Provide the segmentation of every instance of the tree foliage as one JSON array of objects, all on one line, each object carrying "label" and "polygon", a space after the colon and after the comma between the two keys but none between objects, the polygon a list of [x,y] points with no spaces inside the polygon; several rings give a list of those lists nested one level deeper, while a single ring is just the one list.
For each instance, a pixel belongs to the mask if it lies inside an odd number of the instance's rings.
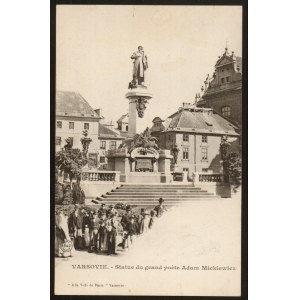
[{"label": "tree foliage", "polygon": [[242,170],[242,162],[241,158],[239,154],[234,152],[232,152],[227,156],[228,166],[228,173],[234,184],[239,185],[241,184]]},{"label": "tree foliage", "polygon": [[72,149],[68,150],[62,150],[56,153],[55,158],[55,165],[59,170],[61,176],[63,173],[67,173],[70,177],[71,178],[78,177],[81,173],[82,164],[81,153],[79,149]]},{"label": "tree foliage", "polygon": [[220,146],[220,153],[222,162],[224,181],[228,183],[230,179],[237,186],[241,184],[242,170],[242,161],[239,153],[233,152],[230,151],[230,144],[226,135],[222,139]]}]

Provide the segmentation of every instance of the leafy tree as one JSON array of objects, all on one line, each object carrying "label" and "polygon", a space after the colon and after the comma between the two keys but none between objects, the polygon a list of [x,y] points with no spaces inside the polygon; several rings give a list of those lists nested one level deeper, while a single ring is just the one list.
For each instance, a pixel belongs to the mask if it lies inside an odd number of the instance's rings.
[{"label": "leafy tree", "polygon": [[230,144],[228,141],[228,137],[224,136],[222,139],[220,146],[221,162],[223,169],[224,182],[229,182],[230,179],[236,186],[237,187],[241,184],[242,170],[242,161],[240,156],[238,153],[230,151]]},{"label": "leafy tree", "polygon": [[236,186],[237,187],[241,184],[242,172],[242,162],[241,158],[239,154],[234,152],[230,152],[227,158],[228,164],[228,173],[232,181]]},{"label": "leafy tree", "polygon": [[229,182],[228,166],[228,162],[227,157],[228,159],[228,153],[230,145],[230,144],[228,141],[228,137],[225,135],[224,137],[223,135],[220,146],[221,164],[222,164],[224,181],[227,182]]},{"label": "leafy tree", "polygon": [[78,149],[72,149],[72,148],[68,142],[68,140],[65,141],[67,141],[67,145],[65,146],[63,150],[57,152],[56,154],[55,161],[55,165],[58,172],[58,175],[61,176],[64,174],[68,174],[68,175],[70,182],[71,190],[72,188],[72,183],[73,179],[80,180],[81,172],[82,172],[82,168],[86,162],[86,159],[82,157],[81,151]]}]

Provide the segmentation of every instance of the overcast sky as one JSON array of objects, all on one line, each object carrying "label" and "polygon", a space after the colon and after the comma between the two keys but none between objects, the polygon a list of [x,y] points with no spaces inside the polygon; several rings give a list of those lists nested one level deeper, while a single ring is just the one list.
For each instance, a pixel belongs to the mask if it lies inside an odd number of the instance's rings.
[{"label": "overcast sky", "polygon": [[235,6],[119,6],[57,5],[57,21],[56,86],[58,90],[79,92],[89,103],[94,109],[101,108],[106,119],[115,122],[123,114],[128,113],[128,101],[125,97],[129,83],[132,79],[132,71],[133,65],[130,57],[139,45],[143,45],[145,53],[148,57],[149,67],[146,74],[148,87],[153,96],[147,108],[143,119],[138,118],[138,132],[151,125],[154,117],[158,116],[164,119],[174,112],[185,102],[195,102],[195,93],[200,91],[207,74],[212,74],[218,57],[223,54],[227,39],[229,52],[234,51],[236,56],[242,56],[242,8]]}]

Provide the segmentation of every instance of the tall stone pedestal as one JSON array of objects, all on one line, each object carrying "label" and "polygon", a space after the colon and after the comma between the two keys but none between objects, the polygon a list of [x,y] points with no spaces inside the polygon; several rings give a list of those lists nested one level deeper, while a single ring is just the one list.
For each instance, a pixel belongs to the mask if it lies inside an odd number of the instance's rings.
[{"label": "tall stone pedestal", "polygon": [[152,94],[150,93],[149,92],[146,86],[137,86],[136,88],[132,88],[125,96],[129,101],[129,110],[128,131],[128,135],[129,137],[133,137],[136,133],[137,117],[137,113],[141,119],[144,115],[144,110],[146,109],[146,105],[151,98],[152,98]]}]

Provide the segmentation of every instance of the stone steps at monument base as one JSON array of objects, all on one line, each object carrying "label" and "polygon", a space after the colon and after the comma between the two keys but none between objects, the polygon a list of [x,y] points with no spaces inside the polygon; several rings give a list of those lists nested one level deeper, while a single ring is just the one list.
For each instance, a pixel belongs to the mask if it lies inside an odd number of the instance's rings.
[{"label": "stone steps at monument base", "polygon": [[[154,201],[158,202],[159,197],[155,196],[157,197],[130,197],[126,198],[122,197],[99,197],[99,199],[105,201],[109,200],[118,201],[141,201],[145,200],[150,201]],[[187,196],[185,197],[163,197],[164,201],[170,200],[177,201],[193,200],[209,198],[215,198],[219,196],[211,195],[202,195],[204,196],[192,197]]]},{"label": "stone steps at monument base", "polygon": [[119,188],[114,190],[114,191],[133,192],[131,193],[140,192],[138,191],[143,192],[164,192],[162,191],[171,192],[199,192],[203,191],[202,189],[194,188],[187,189],[179,188],[178,189],[174,188],[165,188],[167,189],[161,188],[152,188],[154,189],[146,188],[128,189],[123,189]]},{"label": "stone steps at monument base", "polygon": [[198,195],[209,193],[208,192],[203,190],[199,191],[184,191],[180,190],[176,191],[163,191],[141,190],[143,191],[138,190],[133,192],[134,191],[117,190],[113,190],[111,191],[106,193],[106,194],[113,195],[133,195],[131,194],[143,195],[147,194],[148,195],[158,194],[165,195],[183,195],[187,194]]},{"label": "stone steps at monument base", "polygon": [[156,199],[158,200],[161,196],[164,200],[169,199],[184,199],[189,198],[193,199],[202,198],[208,197],[207,198],[215,197],[215,195],[211,193],[212,194],[210,194],[206,193],[208,194],[198,195],[189,195],[191,194],[185,195],[112,195],[114,194],[107,195],[103,195],[99,198],[104,199],[134,199]]},{"label": "stone steps at monument base", "polygon": [[[157,199],[150,201],[142,200],[136,201],[112,200],[113,199],[108,200],[106,199],[102,201],[98,201],[93,199],[91,204],[99,205],[103,203],[107,205],[119,203],[123,203],[129,205],[133,207],[137,206],[148,207],[154,207],[158,204]],[[179,200],[165,200],[164,205],[165,206],[177,206],[185,204],[196,204],[200,202],[198,201],[211,201],[223,199],[219,197],[214,197],[212,198],[191,199]]]},{"label": "stone steps at monument base", "polygon": [[197,203],[198,201],[220,199],[221,197],[202,189],[194,187],[190,185],[144,185],[132,184],[128,185],[126,184],[119,187],[107,193],[102,195],[98,200],[93,199],[89,199],[89,203],[91,201],[95,204],[99,204],[103,203],[108,204],[125,203],[129,205],[138,206],[153,207],[158,204],[158,200],[161,196],[164,200],[164,205],[169,206],[186,204],[191,203]]},{"label": "stone steps at monument base", "polygon": [[202,190],[202,189],[198,187],[186,186],[163,186],[159,185],[161,186],[128,186],[124,187],[122,186],[117,188],[117,189],[128,190]]}]

